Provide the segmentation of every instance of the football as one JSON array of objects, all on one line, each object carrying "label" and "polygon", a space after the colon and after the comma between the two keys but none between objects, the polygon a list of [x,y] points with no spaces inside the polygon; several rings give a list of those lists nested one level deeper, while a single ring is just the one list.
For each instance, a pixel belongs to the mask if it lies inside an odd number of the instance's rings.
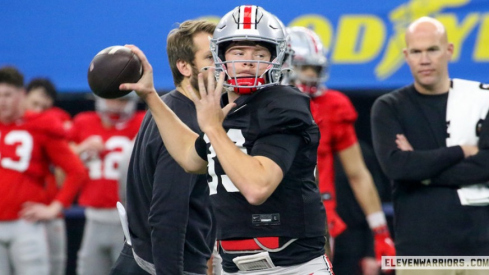
[{"label": "football", "polygon": [[121,83],[136,83],[141,77],[143,71],[141,61],[129,48],[122,46],[112,46],[104,49],[95,55],[90,64],[87,77],[90,88],[97,96],[108,99],[118,98],[126,95],[132,91],[118,90]]}]

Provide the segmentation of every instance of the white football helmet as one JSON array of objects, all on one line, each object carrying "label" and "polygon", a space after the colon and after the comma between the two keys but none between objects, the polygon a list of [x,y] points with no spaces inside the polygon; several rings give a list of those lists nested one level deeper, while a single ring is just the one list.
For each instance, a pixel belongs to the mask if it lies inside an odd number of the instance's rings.
[{"label": "white football helmet", "polygon": [[[216,78],[222,70],[226,73],[226,81],[225,86],[234,89],[235,93],[246,94],[254,92],[259,87],[263,87],[280,83],[281,70],[286,48],[286,39],[283,24],[273,15],[265,10],[261,7],[253,5],[245,5],[237,7],[222,17],[215,30],[211,42],[211,50],[215,62],[216,70]],[[242,60],[246,62],[257,63],[257,71],[254,77],[230,77],[228,70],[235,70],[234,63],[237,61],[226,61],[224,56],[227,46],[232,42],[239,41],[254,41],[270,50],[272,56],[270,62],[251,60]],[[259,76],[258,65],[264,63],[269,64],[266,72]]]},{"label": "white football helmet", "polygon": [[134,91],[120,98],[112,99],[106,99],[98,97],[95,98],[95,109],[98,114],[103,121],[111,125],[119,126],[125,123],[131,119],[134,115],[137,109],[137,105],[139,98]]},{"label": "white football helmet", "polygon": [[[311,30],[304,27],[299,27],[295,26],[287,29],[291,42],[291,47],[294,53],[292,63],[295,69],[295,72],[290,74],[291,82],[295,85],[302,91],[312,96],[317,96],[322,94],[325,89],[324,84],[327,80],[329,76],[329,64],[326,56],[327,52],[317,34]],[[304,66],[308,66],[313,67],[316,71],[319,77],[307,77],[301,76],[301,71]]]},{"label": "white football helmet", "polygon": [[288,85],[291,84],[290,77],[291,73],[293,73],[293,66],[292,59],[293,61],[294,51],[292,50],[291,43],[291,39],[289,34],[288,33],[288,28],[285,27],[282,22],[277,18],[283,29],[285,37],[286,45],[284,56],[282,63],[282,67],[281,71],[282,71],[280,83],[284,85]]}]

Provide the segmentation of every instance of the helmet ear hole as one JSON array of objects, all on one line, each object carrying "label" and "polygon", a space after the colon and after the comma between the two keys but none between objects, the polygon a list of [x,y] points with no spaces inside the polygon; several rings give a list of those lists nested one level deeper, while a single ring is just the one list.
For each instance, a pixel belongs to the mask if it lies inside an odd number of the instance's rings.
[{"label": "helmet ear hole", "polygon": [[277,80],[280,79],[281,75],[281,71],[273,71],[272,73],[272,77],[275,81],[276,78]]}]

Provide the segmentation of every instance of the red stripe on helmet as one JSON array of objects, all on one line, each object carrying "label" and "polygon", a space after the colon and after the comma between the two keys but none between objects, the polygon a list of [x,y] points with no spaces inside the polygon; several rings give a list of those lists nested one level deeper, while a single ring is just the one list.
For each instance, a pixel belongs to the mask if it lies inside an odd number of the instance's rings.
[{"label": "red stripe on helmet", "polygon": [[318,46],[314,37],[311,33],[308,32],[308,34],[310,37],[313,43],[315,49],[315,53],[318,53],[319,49],[318,51]]},{"label": "red stripe on helmet", "polygon": [[245,6],[244,9],[243,27],[245,29],[251,29],[251,24],[252,24],[251,20],[252,14],[252,7],[250,6]]}]

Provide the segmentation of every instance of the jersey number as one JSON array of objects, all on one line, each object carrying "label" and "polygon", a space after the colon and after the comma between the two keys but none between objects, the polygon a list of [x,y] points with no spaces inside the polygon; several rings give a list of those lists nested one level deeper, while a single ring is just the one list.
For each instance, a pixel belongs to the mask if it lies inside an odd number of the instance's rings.
[{"label": "jersey number", "polygon": [[[22,172],[26,171],[28,169],[32,154],[33,146],[33,139],[31,135],[26,131],[22,130],[14,130],[6,134],[2,142],[6,145],[16,145],[15,154],[18,158],[14,159],[7,157],[2,157],[0,154],[0,165],[5,168],[17,171]],[[3,138],[0,132],[0,141]]]},{"label": "jersey number", "polygon": [[[216,175],[216,167],[215,159],[217,159],[216,151],[211,144],[210,149],[209,147],[210,153],[208,156],[208,173],[211,177],[211,181],[208,182],[210,190],[210,195],[217,194],[217,189],[218,183],[220,178],[224,188],[228,192],[239,192],[238,188],[231,182],[230,178],[226,175]],[[240,150],[246,154],[246,150],[243,146],[245,139],[241,131],[237,129],[230,129],[227,133],[228,137],[240,148]],[[206,143],[210,143],[208,137],[204,134],[204,139]]]},{"label": "jersey number", "polygon": [[87,165],[88,166],[90,179],[95,180],[105,178],[103,179],[115,180],[119,180],[119,165],[126,151],[131,149],[131,142],[129,138],[120,136],[115,136],[108,139],[105,143],[105,149],[110,152],[106,154],[102,161],[99,157],[88,162]]}]

